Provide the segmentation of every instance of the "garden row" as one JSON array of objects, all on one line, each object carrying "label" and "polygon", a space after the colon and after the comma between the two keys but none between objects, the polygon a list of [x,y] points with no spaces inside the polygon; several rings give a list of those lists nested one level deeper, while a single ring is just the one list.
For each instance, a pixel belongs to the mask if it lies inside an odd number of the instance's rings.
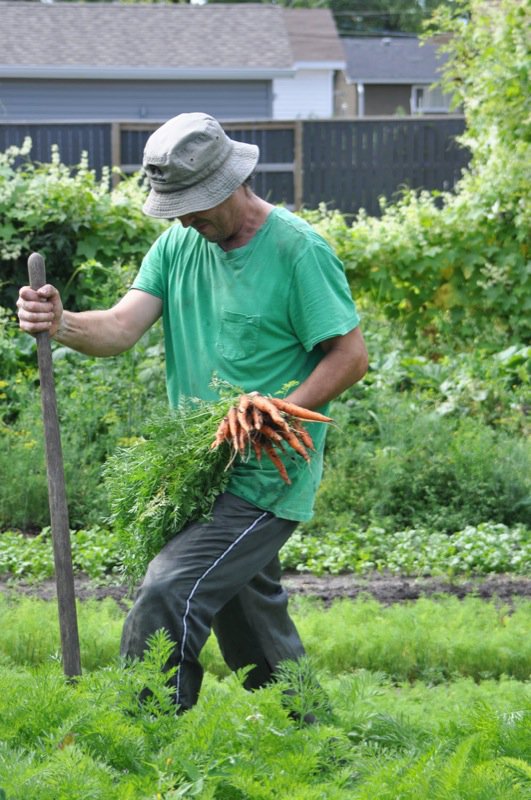
[{"label": "garden row", "polygon": [[[531,661],[529,603],[516,602],[512,609],[476,598],[427,600],[386,608],[367,598],[338,602],[328,610],[310,601],[295,603],[292,611],[307,647],[308,657],[297,665],[285,663],[277,683],[251,693],[242,689],[243,674],[229,675],[213,637],[203,652],[205,681],[198,705],[181,717],[173,714],[163,671],[169,645],[162,636],[155,638],[146,661],[126,667],[116,659],[124,612],[111,601],[81,603],[79,609],[83,675],[74,683],[67,683],[55,655],[59,646],[56,604],[37,600],[0,597],[0,795],[8,800],[69,800],[80,797],[96,800],[172,800],[195,797],[204,800],[320,800],[397,800],[445,800],[454,796],[464,800],[526,800],[531,784],[531,708],[527,683]],[[320,724],[303,727],[288,714],[313,711]],[[148,684],[153,694],[150,702],[140,707],[137,694]],[[291,706],[283,690],[297,687]]]}]

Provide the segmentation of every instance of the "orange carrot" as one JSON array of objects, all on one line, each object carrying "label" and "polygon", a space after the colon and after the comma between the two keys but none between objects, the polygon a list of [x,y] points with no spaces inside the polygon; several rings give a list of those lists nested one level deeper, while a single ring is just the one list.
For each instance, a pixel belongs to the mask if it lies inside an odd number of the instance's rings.
[{"label": "orange carrot", "polygon": [[260,433],[264,436],[276,442],[279,442],[283,439],[280,433],[270,426],[266,424],[264,424],[261,429]]},{"label": "orange carrot", "polygon": [[257,461],[261,461],[262,453],[262,446],[259,440],[255,438],[251,438],[251,443],[254,450]]},{"label": "orange carrot", "polygon": [[238,404],[238,410],[243,413],[245,413],[251,404],[251,399],[250,395],[246,394],[239,395]]},{"label": "orange carrot", "polygon": [[269,399],[279,410],[291,416],[308,421],[323,422],[329,423],[333,421],[331,418],[314,411],[302,407],[276,397],[273,397]]},{"label": "orange carrot", "polygon": [[288,426],[286,421],[275,405],[272,403],[271,399],[257,393],[252,393],[251,395],[254,406],[264,413],[269,414],[273,422],[281,428],[287,430]]},{"label": "orange carrot", "polygon": [[229,417],[225,416],[219,425],[216,434],[215,438],[211,445],[211,449],[214,449],[218,447],[228,438],[229,434],[229,425],[228,418]]},{"label": "orange carrot", "polygon": [[265,442],[262,445],[265,452],[277,469],[285,483],[291,484],[286,468],[277,452],[275,450],[272,444]]},{"label": "orange carrot", "polygon": [[249,435],[245,429],[240,425],[238,436],[238,447],[240,454],[244,455],[246,448],[249,441]]},{"label": "orange carrot", "polygon": [[312,438],[308,431],[304,428],[303,424],[296,419],[293,419],[291,426],[304,445],[309,449],[315,451],[315,446],[313,442]]},{"label": "orange carrot", "polygon": [[253,404],[251,408],[252,421],[254,429],[258,431],[260,430],[263,424],[263,416],[261,411]]},{"label": "orange carrot", "polygon": [[281,434],[283,439],[300,455],[307,461],[310,461],[310,457],[304,446],[293,431],[291,431],[288,433],[282,432]]},{"label": "orange carrot", "polygon": [[243,429],[248,433],[250,432],[251,428],[247,418],[247,415],[251,405],[251,399],[248,395],[242,394],[239,399],[239,403],[237,408],[238,418],[240,424]]},{"label": "orange carrot", "polygon": [[228,413],[228,420],[229,428],[233,446],[236,451],[240,452],[239,437],[239,427],[237,416],[237,412],[236,407],[232,406]]}]

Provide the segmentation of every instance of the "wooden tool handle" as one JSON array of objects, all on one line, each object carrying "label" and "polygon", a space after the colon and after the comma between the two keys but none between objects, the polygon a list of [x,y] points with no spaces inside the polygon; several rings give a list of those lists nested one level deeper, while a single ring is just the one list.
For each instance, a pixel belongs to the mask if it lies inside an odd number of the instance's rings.
[{"label": "wooden tool handle", "polygon": [[[63,462],[53,370],[51,343],[48,331],[36,333],[37,348],[45,442],[49,501],[55,569],[60,629],[64,671],[67,676],[72,678],[81,674],[80,650],[75,599],[75,592],[70,535]],[[38,253],[32,253],[28,259],[28,271],[31,288],[37,290],[46,283],[45,259]]]},{"label": "wooden tool handle", "polygon": [[37,290],[43,286],[46,282],[46,277],[45,260],[39,253],[33,252],[28,259],[28,271],[31,289]]}]

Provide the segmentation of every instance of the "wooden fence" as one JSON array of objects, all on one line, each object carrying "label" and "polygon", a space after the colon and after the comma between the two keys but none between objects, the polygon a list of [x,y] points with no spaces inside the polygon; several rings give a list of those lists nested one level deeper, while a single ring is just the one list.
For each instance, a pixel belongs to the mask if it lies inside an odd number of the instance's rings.
[{"label": "wooden fence", "polygon": [[[274,203],[283,203],[292,208],[316,208],[323,203],[346,214],[354,214],[362,207],[370,214],[379,214],[379,197],[384,196],[392,200],[403,187],[431,190],[452,190],[468,161],[469,155],[455,140],[464,130],[464,118],[456,116],[421,117],[312,120],[249,122],[223,122],[224,128],[233,139],[258,144],[261,153],[254,184],[257,193]],[[83,151],[88,152],[89,166],[99,172],[103,166],[118,166],[127,174],[140,168],[144,145],[149,135],[161,123],[113,122],[44,122],[40,123],[0,123],[0,152],[12,145],[21,145],[26,135],[32,138],[32,160],[49,161],[52,144],[58,144],[62,162],[72,166],[78,164]]]}]

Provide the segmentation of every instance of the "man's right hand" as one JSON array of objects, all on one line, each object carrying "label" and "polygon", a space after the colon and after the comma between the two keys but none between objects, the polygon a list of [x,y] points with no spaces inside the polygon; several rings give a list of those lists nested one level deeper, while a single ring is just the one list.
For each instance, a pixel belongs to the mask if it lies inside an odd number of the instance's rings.
[{"label": "man's right hand", "polygon": [[20,288],[17,304],[19,325],[22,330],[32,335],[48,330],[50,336],[54,336],[60,327],[63,314],[63,307],[60,295],[57,289],[48,283],[36,291],[27,286]]}]

